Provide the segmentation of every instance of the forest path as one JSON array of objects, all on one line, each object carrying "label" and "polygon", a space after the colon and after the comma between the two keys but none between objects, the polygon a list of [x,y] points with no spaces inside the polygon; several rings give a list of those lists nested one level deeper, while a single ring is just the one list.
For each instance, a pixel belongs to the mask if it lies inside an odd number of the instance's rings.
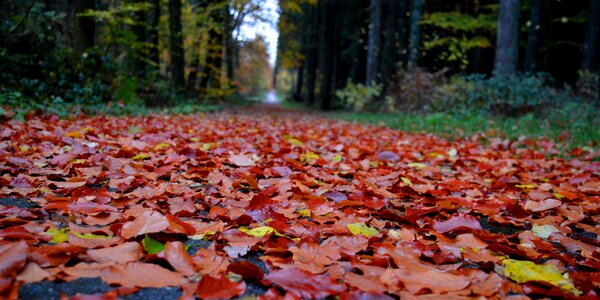
[{"label": "forest path", "polygon": [[[81,117],[65,120],[35,117],[24,123],[11,121],[1,128],[2,150],[0,198],[25,198],[21,201],[8,200],[1,203],[0,216],[10,217],[2,223],[0,253],[6,256],[4,278],[35,282],[20,287],[21,298],[35,298],[36,291],[48,299],[58,299],[60,290],[71,297],[75,293],[118,293],[114,285],[154,288],[174,286],[169,297],[177,298],[181,291],[205,298],[225,298],[269,292],[277,299],[282,291],[301,298],[349,297],[357,292],[372,298],[384,298],[383,292],[404,297],[425,290],[437,294],[477,295],[487,297],[523,293],[525,287],[494,271],[504,266],[515,272],[531,267],[529,261],[543,263],[542,257],[553,257],[552,284],[560,285],[552,293],[576,293],[570,280],[561,276],[559,269],[577,275],[576,288],[584,292],[591,289],[598,243],[599,204],[600,162],[546,159],[542,153],[495,139],[486,147],[474,140],[449,141],[432,135],[410,134],[391,129],[327,119],[321,115],[265,105],[209,114],[130,117]],[[65,286],[43,280],[71,280],[84,277],[101,278],[89,282],[96,289],[86,290],[83,284]],[[524,272],[518,280],[543,281],[547,278],[535,272]],[[528,283],[526,291],[545,293],[547,289]],[[224,275],[230,272],[242,275],[237,282]],[[210,286],[228,286],[217,291]]]}]

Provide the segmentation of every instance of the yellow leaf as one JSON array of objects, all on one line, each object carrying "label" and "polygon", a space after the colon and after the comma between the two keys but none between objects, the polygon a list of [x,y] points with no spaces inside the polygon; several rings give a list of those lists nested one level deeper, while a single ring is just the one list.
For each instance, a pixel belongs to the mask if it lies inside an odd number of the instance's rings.
[{"label": "yellow leaf", "polygon": [[531,189],[535,188],[535,185],[530,184],[527,184],[523,185],[515,185],[515,187],[525,189]]},{"label": "yellow leaf", "polygon": [[262,237],[270,233],[272,233],[276,230],[274,228],[267,226],[261,226],[253,229],[244,228],[244,227],[239,228],[239,231],[243,232],[249,235],[251,235],[257,237]]},{"label": "yellow leaf", "polygon": [[562,200],[564,197],[562,194],[558,193],[554,193],[554,195],[558,200]]},{"label": "yellow leaf", "polygon": [[77,237],[87,239],[95,239],[108,238],[112,238],[112,236],[100,235],[99,235],[88,233],[83,234],[81,233],[71,231],[70,233]]},{"label": "yellow leaf", "polygon": [[334,156],[332,160],[334,162],[338,162],[342,161],[342,156],[338,154]]},{"label": "yellow leaf", "polygon": [[310,217],[311,215],[311,213],[309,209],[307,208],[301,208],[303,209],[296,210],[296,214],[297,213],[302,217]]},{"label": "yellow leaf", "polygon": [[49,235],[53,238],[49,241],[52,243],[60,243],[68,241],[68,238],[67,229],[65,228],[62,229],[50,228],[43,234]]},{"label": "yellow leaf", "polygon": [[137,155],[133,157],[132,156],[132,160],[142,160],[149,159],[151,156],[149,154],[145,153],[142,153]]},{"label": "yellow leaf", "polygon": [[546,239],[553,233],[555,232],[559,232],[560,231],[556,228],[550,225],[545,225],[539,226],[535,223],[532,228],[532,232],[537,236],[541,238]]},{"label": "yellow leaf", "polygon": [[192,142],[197,143],[201,140],[197,137],[194,137],[190,139]]},{"label": "yellow leaf", "polygon": [[541,281],[549,283],[556,286],[565,291],[579,296],[582,292],[576,289],[571,281],[568,277],[568,274],[562,275],[556,266],[549,264],[539,265],[529,261],[524,261],[509,259],[505,259],[502,263],[505,268],[504,270],[505,276],[519,283],[522,283],[530,281]]},{"label": "yellow leaf", "polygon": [[154,150],[160,150],[168,148],[171,146],[169,143],[161,143],[157,145],[154,148]]},{"label": "yellow leaf", "polygon": [[215,232],[208,230],[207,231],[201,234],[194,235],[190,237],[191,239],[198,240],[202,240],[207,238],[216,234]]},{"label": "yellow leaf", "polygon": [[305,156],[306,159],[319,159],[319,155],[318,155],[313,152],[308,152]]},{"label": "yellow leaf", "polygon": [[26,152],[30,149],[31,149],[30,147],[26,145],[21,145],[23,146],[19,146],[20,151],[25,152]]},{"label": "yellow leaf", "polygon": [[415,168],[420,169],[427,167],[428,166],[422,163],[418,163],[412,162],[413,163],[408,163],[408,166],[411,167]]},{"label": "yellow leaf", "polygon": [[207,143],[205,143],[203,144],[201,149],[204,151],[206,151],[210,149],[211,148],[211,144]]},{"label": "yellow leaf", "polygon": [[292,144],[299,146],[302,146],[303,144],[300,140],[293,138],[289,138],[287,141]]},{"label": "yellow leaf", "polygon": [[70,131],[72,132],[68,132],[64,135],[67,137],[75,138],[79,138],[83,137],[83,134],[79,131]]},{"label": "yellow leaf", "polygon": [[354,223],[346,225],[349,230],[352,234],[357,235],[361,234],[367,237],[370,237],[378,234],[379,232],[374,228],[368,226],[364,223]]},{"label": "yellow leaf", "polygon": [[405,184],[409,186],[413,184],[412,183],[411,180],[405,177],[401,177],[401,179],[403,182]]},{"label": "yellow leaf", "polygon": [[87,160],[83,159],[76,159],[70,162],[73,164],[83,164],[87,163]]}]

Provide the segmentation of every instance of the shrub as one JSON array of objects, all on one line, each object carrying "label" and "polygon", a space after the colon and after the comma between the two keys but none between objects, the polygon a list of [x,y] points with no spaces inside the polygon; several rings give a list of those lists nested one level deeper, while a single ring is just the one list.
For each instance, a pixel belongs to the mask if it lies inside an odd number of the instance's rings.
[{"label": "shrub", "polygon": [[374,103],[381,94],[382,90],[382,84],[371,84],[369,87],[361,83],[356,84],[350,81],[349,81],[343,89],[336,91],[335,95],[338,99],[344,108],[349,109],[356,111],[361,111],[365,109],[365,107],[369,106]]},{"label": "shrub", "polygon": [[483,75],[473,75],[455,78],[448,84],[438,87],[437,91],[440,95],[436,102],[432,104],[433,110],[453,110],[478,109],[492,114],[508,116],[516,116],[531,113],[538,113],[550,108],[556,107],[560,104],[570,102],[573,98],[568,89],[559,90],[552,87],[550,78],[542,74],[535,75],[525,75],[493,76],[488,78]]},{"label": "shrub", "polygon": [[437,87],[445,84],[447,80],[444,74],[449,70],[445,69],[435,73],[430,73],[421,69],[417,69],[413,72],[409,72],[404,70],[399,71],[390,82],[386,93],[390,97],[388,101],[393,102],[396,108],[405,111],[426,110],[440,97]]}]

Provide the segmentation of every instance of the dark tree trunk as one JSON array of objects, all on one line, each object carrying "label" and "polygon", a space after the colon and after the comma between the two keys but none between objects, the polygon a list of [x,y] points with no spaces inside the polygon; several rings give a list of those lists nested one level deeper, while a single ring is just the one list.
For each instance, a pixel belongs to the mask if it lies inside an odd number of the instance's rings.
[{"label": "dark tree trunk", "polygon": [[225,33],[225,49],[226,71],[227,78],[231,84],[234,79],[234,73],[235,57],[236,51],[234,51],[235,43],[233,35],[233,17],[229,13],[227,9],[224,13],[225,13],[225,20],[226,24]]},{"label": "dark tree trunk", "polygon": [[170,39],[171,65],[171,71],[173,84],[178,87],[184,87],[185,83],[184,74],[184,55],[182,31],[181,14],[181,0],[169,0],[169,17]]},{"label": "dark tree trunk", "polygon": [[381,27],[382,5],[382,0],[370,0],[370,7],[371,11],[370,16],[369,31],[367,60],[366,81],[366,85],[370,85],[378,81],[380,55],[381,41]]},{"label": "dark tree trunk", "polygon": [[304,102],[311,107],[314,103],[314,96],[316,83],[317,51],[318,36],[319,22],[319,4],[316,8],[310,7],[310,13],[312,21],[310,24],[310,31],[309,42],[307,47],[306,68],[306,83],[307,81],[306,88],[304,94]]},{"label": "dark tree trunk", "polygon": [[[146,15],[144,11],[140,10],[135,13],[134,17],[137,24],[133,26],[132,30],[136,38],[136,41],[141,44],[146,42]],[[141,76],[145,75],[146,67],[147,53],[144,48],[139,47],[136,51],[134,59],[134,73],[135,73]],[[142,3],[141,0],[136,0],[137,3]]]},{"label": "dark tree trunk", "polygon": [[[78,42],[77,42],[79,50],[83,51],[83,50],[93,47],[95,43],[95,29],[96,25],[95,21],[93,17],[82,17],[76,16],[77,20],[77,36]],[[88,10],[93,10],[95,7],[95,0],[80,0],[77,4],[77,14],[86,12]]]},{"label": "dark tree trunk", "polygon": [[599,47],[600,25],[600,0],[591,0],[585,36],[585,40],[582,49],[582,60],[581,69],[584,70],[593,72],[598,71],[598,52],[600,51]]},{"label": "dark tree trunk", "polygon": [[152,10],[148,33],[148,37],[150,45],[149,53],[148,57],[154,68],[159,69],[160,65],[159,44],[159,35],[158,30],[160,15],[160,0],[151,0]]},{"label": "dark tree trunk", "polygon": [[320,47],[320,68],[322,76],[320,90],[320,108],[323,110],[327,110],[331,108],[331,98],[333,93],[332,89],[333,71],[333,61],[334,56],[333,51],[334,36],[336,29],[334,25],[335,23],[335,17],[333,11],[335,7],[323,1],[322,19],[321,23],[324,27],[320,31],[322,34],[322,41],[319,43]]},{"label": "dark tree trunk", "polygon": [[500,8],[498,17],[496,46],[495,63],[495,73],[500,75],[516,74],[518,61],[518,21],[520,9],[520,0],[500,0]]},{"label": "dark tree trunk", "polygon": [[293,99],[297,102],[301,102],[302,96],[303,83],[304,75],[304,63],[297,68],[296,75],[296,82],[295,89],[293,95]]},{"label": "dark tree trunk", "polygon": [[381,82],[383,85],[383,90],[387,90],[390,80],[396,72],[398,67],[402,61],[402,51],[406,49],[405,36],[406,38],[406,22],[404,17],[407,13],[406,9],[405,0],[400,1],[396,0],[387,0],[384,4],[384,14],[383,37],[381,59],[380,67],[381,71]]},{"label": "dark tree trunk", "polygon": [[413,0],[413,6],[411,15],[410,28],[410,42],[408,52],[408,56],[407,69],[410,71],[414,70],[417,65],[420,55],[421,33],[421,27],[419,23],[421,21],[423,10],[424,4],[424,0]]},{"label": "dark tree trunk", "polygon": [[537,58],[537,53],[539,45],[540,33],[540,25],[541,15],[543,0],[533,0],[530,15],[530,22],[528,30],[528,36],[526,53],[525,57],[524,66],[525,71],[531,72],[535,72],[536,68]]},{"label": "dark tree trunk", "polygon": [[[221,75],[223,63],[223,48],[225,41],[224,31],[213,29],[209,31],[209,49],[207,57],[207,63],[205,67],[206,71],[207,88],[214,89],[221,89]],[[225,6],[223,10],[215,10],[212,17],[214,21],[220,24],[225,21],[225,15],[228,14],[228,6]]]}]

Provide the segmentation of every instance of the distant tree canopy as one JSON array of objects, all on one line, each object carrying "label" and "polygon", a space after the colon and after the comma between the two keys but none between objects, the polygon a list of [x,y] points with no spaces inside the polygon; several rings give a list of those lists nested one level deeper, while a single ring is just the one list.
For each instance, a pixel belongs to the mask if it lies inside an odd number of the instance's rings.
[{"label": "distant tree canopy", "polygon": [[[247,90],[236,84],[245,81],[245,73],[239,71],[247,62],[239,59],[242,51],[253,57],[253,63],[269,64],[265,47],[248,47],[264,41],[249,42],[241,40],[240,27],[250,20],[264,20],[264,0],[69,0],[50,1],[20,0],[16,1],[0,1],[0,89],[12,89],[22,91],[26,96],[42,100],[58,97],[66,101],[86,101],[92,98],[102,101],[110,100],[114,95],[137,94],[149,104],[162,105],[170,95],[183,92],[201,99],[205,98],[220,99],[227,95]],[[120,89],[135,89],[133,93],[121,93]],[[261,51],[251,55],[247,51]],[[129,101],[137,101],[140,99],[123,99]]]},{"label": "distant tree canopy", "polygon": [[517,72],[547,72],[560,83],[576,83],[581,70],[594,73],[598,71],[599,0],[560,1],[556,0],[473,0],[448,1],[444,0],[280,0],[281,14],[279,23],[280,41],[278,52],[278,65],[281,74],[292,74],[292,84],[289,91],[293,98],[306,104],[326,108],[333,107],[331,94],[349,83],[380,83],[385,90],[391,80],[404,77],[400,73],[419,68],[435,72],[444,70],[448,74],[513,74]]}]

